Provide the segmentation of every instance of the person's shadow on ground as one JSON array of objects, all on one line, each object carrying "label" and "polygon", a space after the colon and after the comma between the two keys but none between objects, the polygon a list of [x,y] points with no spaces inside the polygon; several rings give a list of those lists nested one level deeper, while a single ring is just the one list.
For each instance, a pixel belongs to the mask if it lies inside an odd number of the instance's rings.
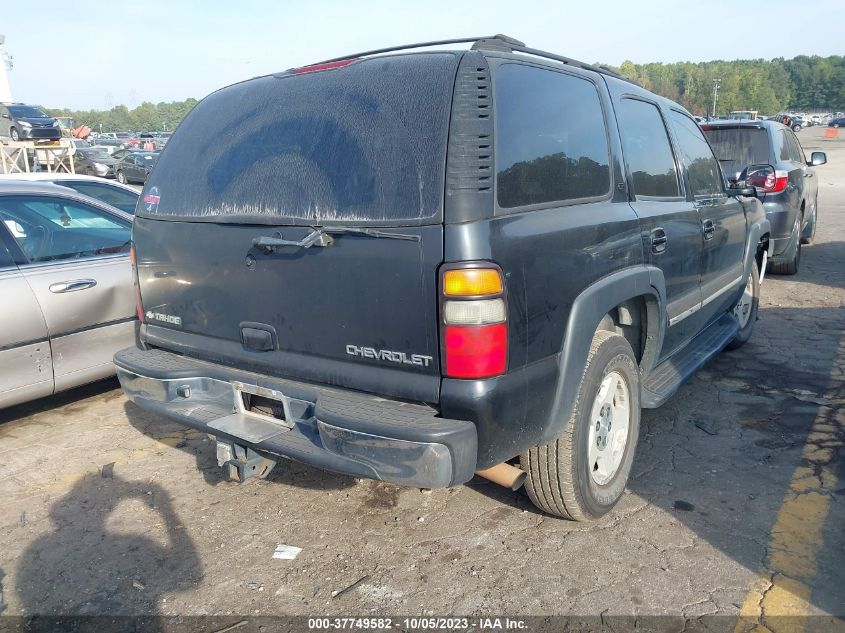
[{"label": "person's shadow on ground", "polygon": [[[29,618],[41,616],[148,615],[158,613],[159,601],[163,594],[198,586],[203,576],[196,548],[178,519],[164,489],[156,484],[128,481],[104,472],[104,476],[88,476],[74,486],[69,493],[54,503],[50,513],[55,529],[35,540],[22,555],[16,575],[16,589],[23,614]],[[119,504],[128,501],[143,504],[142,519],[136,524],[149,531],[151,515],[157,515],[163,525],[166,545],[155,534],[122,534],[109,530],[107,522]]]}]

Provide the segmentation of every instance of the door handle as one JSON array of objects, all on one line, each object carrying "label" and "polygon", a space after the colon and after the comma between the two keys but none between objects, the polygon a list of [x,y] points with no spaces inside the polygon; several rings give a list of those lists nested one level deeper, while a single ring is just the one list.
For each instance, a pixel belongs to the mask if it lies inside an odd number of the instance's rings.
[{"label": "door handle", "polygon": [[656,254],[664,252],[668,245],[668,238],[664,229],[662,228],[656,228],[650,232],[651,246],[651,251]]},{"label": "door handle", "polygon": [[712,220],[705,220],[703,223],[703,231],[705,240],[709,240],[713,238],[715,234],[715,226]]},{"label": "door handle", "polygon": [[811,172],[805,172],[804,174],[804,178],[809,178],[813,177],[813,173]]},{"label": "door handle", "polygon": [[73,292],[90,288],[96,286],[97,281],[93,279],[79,279],[56,283],[49,285],[49,290],[54,293],[62,293]]}]

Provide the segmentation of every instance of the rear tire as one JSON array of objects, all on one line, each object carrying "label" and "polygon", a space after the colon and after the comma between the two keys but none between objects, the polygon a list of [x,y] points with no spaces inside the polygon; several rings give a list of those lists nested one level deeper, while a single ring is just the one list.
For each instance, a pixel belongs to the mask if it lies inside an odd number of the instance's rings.
[{"label": "rear tire", "polygon": [[[773,274],[788,275],[793,275],[797,273],[799,269],[801,253],[801,242],[800,233],[794,237],[796,237],[793,247],[790,252],[785,257],[785,261],[777,262],[771,262],[771,271]],[[796,223],[795,232],[799,231],[800,223],[800,218]]]},{"label": "rear tire", "polygon": [[816,199],[811,216],[807,226],[803,231],[801,240],[802,244],[808,245],[812,243],[814,240],[817,224],[817,216],[818,212],[817,205],[817,197]]},{"label": "rear tire", "polygon": [[751,274],[742,295],[731,311],[739,323],[740,329],[736,336],[725,348],[732,350],[737,349],[743,346],[751,337],[758,312],[760,288],[759,273],[756,263],[752,263]]},{"label": "rear tire", "polygon": [[599,518],[614,507],[624,492],[631,469],[639,433],[640,411],[639,370],[632,348],[625,338],[612,332],[601,330],[594,335],[573,411],[560,436],[546,445],[532,448],[520,455],[520,462],[527,475],[525,487],[531,501],[540,509],[550,514],[577,521],[582,521]]}]

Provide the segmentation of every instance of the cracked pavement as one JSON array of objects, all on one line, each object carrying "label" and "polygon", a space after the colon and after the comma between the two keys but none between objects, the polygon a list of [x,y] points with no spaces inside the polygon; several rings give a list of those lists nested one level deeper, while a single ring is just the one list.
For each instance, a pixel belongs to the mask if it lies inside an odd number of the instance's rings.
[{"label": "cracked pavement", "polygon": [[[817,127],[799,135],[806,151],[827,150],[830,164],[818,168],[820,221],[815,244],[804,248],[800,273],[793,277],[766,276],[755,334],[742,350],[721,354],[693,377],[663,408],[643,413],[640,442],[628,490],[616,510],[594,524],[571,523],[538,513],[525,496],[479,479],[456,489],[421,491],[338,475],[283,461],[267,480],[236,484],[224,480],[208,437],[148,414],[126,401],[113,380],[0,412],[0,611],[5,615],[62,614],[411,615],[568,615],[597,618],[660,616],[670,631],[845,631],[845,596],[845,246],[845,139],[825,140]],[[294,561],[271,558],[278,543],[304,548]],[[788,620],[796,614],[817,616],[809,620]]]}]

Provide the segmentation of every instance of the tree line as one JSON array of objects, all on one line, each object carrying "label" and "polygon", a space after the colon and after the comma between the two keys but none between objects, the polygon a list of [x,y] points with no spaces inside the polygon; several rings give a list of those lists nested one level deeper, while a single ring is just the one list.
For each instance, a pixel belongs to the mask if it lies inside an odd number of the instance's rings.
[{"label": "tree line", "polygon": [[[845,107],[845,56],[801,56],[790,59],[721,61],[636,64],[626,60],[616,71],[646,88],[680,103],[695,114],[703,115],[712,113],[714,80],[719,79],[717,114],[725,114],[733,110],[757,110],[762,114],[771,115],[785,111],[842,111]],[[131,110],[122,104],[106,111],[74,111],[66,109],[47,109],[51,116],[71,116],[77,125],[86,124],[94,131],[172,131],[196,104],[198,100],[190,98],[184,101],[154,104],[146,101]]]},{"label": "tree line", "polygon": [[696,115],[712,114],[715,79],[719,81],[716,114],[725,114],[735,110],[757,110],[762,114],[771,115],[786,111],[813,111],[832,112],[845,110],[845,56],[799,56],[792,59],[717,61],[694,63],[689,62],[636,64],[626,60],[616,71],[646,88],[680,103]]},{"label": "tree line", "polygon": [[64,116],[73,117],[75,126],[86,125],[96,132],[120,132],[124,131],[147,132],[172,131],[198,102],[195,98],[190,98],[183,101],[154,104],[146,101],[131,110],[122,104],[108,110],[102,111],[95,110],[77,111],[66,109],[47,109],[47,113],[53,116]]}]

